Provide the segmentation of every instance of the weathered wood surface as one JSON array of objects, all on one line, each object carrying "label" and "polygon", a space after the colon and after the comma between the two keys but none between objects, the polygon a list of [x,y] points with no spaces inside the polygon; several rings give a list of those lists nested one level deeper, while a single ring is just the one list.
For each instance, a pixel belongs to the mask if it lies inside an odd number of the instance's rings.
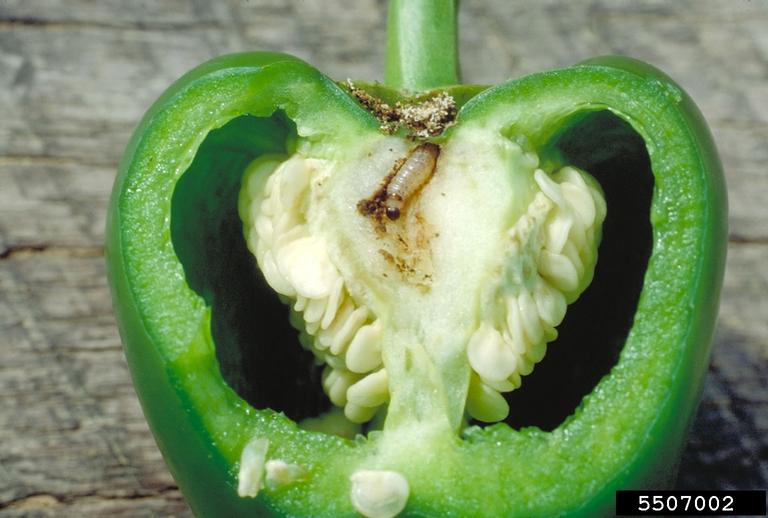
[{"label": "weathered wood surface", "polygon": [[[99,1],[0,0],[0,348],[0,514],[11,516],[45,515],[185,515],[189,513],[165,468],[145,424],[133,392],[111,312],[103,262],[104,214],[116,165],[130,132],[152,100],[176,77],[199,62],[222,53],[248,49],[280,49],[303,57],[334,77],[382,78],[385,5],[384,1],[264,0],[210,2],[199,0],[154,2],[113,0]],[[492,84],[520,74],[573,63],[594,55],[624,52],[662,67],[692,94],[711,124],[726,167],[731,207],[731,237],[720,323],[704,396],[683,461],[679,484],[683,488],[764,488],[768,486],[768,207],[768,3],[764,0],[613,1],[511,2],[504,0],[467,0],[462,7],[460,23],[465,80]]]}]

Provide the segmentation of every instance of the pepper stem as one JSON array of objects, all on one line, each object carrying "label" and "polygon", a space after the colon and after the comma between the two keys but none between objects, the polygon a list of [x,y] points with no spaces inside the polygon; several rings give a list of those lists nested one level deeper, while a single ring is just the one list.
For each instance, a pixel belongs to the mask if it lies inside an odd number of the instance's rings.
[{"label": "pepper stem", "polygon": [[414,92],[424,91],[459,83],[459,74],[457,32],[457,22],[458,0],[390,0],[388,14],[386,67],[385,84],[392,88]]}]

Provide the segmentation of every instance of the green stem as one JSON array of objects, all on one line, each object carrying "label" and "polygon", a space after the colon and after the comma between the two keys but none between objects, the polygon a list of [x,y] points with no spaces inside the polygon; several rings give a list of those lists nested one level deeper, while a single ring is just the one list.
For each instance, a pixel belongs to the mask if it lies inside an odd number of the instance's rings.
[{"label": "green stem", "polygon": [[388,16],[386,69],[385,84],[392,88],[414,92],[424,91],[459,83],[458,49],[457,38],[457,22],[458,0],[390,0]]}]

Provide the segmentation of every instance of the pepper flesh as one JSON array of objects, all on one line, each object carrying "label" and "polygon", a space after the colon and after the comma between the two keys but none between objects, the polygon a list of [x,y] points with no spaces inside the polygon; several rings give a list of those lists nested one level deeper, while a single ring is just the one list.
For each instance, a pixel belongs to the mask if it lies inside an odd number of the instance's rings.
[{"label": "pepper flesh", "polygon": [[[550,433],[535,429],[514,430],[503,424],[467,430],[462,439],[440,440],[426,449],[433,457],[423,458],[426,440],[374,434],[359,442],[301,429],[278,411],[251,408],[222,378],[216,355],[209,302],[189,285],[177,254],[182,241],[171,242],[171,199],[206,135],[218,128],[228,148],[238,150],[238,160],[228,166],[237,172],[259,155],[290,152],[297,144],[327,157],[378,137],[378,122],[353,102],[341,89],[309,66],[289,56],[253,53],[220,58],[186,75],[156,103],[142,122],[127,150],[114,191],[108,222],[108,266],[117,316],[137,390],[158,443],[193,510],[201,514],[226,515],[262,513],[343,517],[354,512],[349,496],[349,476],[365,462],[387,440],[402,458],[389,461],[409,480],[411,496],[405,512],[420,515],[462,515],[483,509],[492,516],[611,513],[614,489],[668,486],[706,368],[723,267],[725,235],[723,179],[715,149],[702,118],[688,97],[664,75],[646,65],[620,58],[594,60],[573,68],[533,75],[485,91],[462,106],[457,127],[446,132],[446,140],[463,125],[478,125],[508,134],[511,127],[528,138],[533,147],[543,150],[581,114],[605,109],[630,124],[646,143],[656,184],[652,206],[653,246],[635,319],[616,365],[567,420]],[[257,499],[237,497],[238,460],[243,449],[255,436],[269,440],[268,458],[301,465],[310,475],[287,487],[262,491]],[[256,117],[239,131],[227,133],[227,123],[246,113]],[[273,116],[278,109],[296,123],[296,136]],[[439,470],[428,458],[440,458]]]}]

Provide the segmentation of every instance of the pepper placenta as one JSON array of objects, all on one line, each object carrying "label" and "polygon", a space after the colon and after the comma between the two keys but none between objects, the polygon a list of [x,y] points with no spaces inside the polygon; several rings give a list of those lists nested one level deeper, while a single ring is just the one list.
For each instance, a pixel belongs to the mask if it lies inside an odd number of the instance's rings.
[{"label": "pepper placenta", "polygon": [[225,56],[202,65],[177,81],[149,110],[127,148],[113,192],[107,228],[108,269],[119,326],[139,397],[166,462],[193,510],[200,515],[371,516],[592,516],[612,513],[614,490],[668,487],[672,482],[706,369],[722,279],[726,239],[725,196],[721,166],[705,122],[689,97],[667,76],[648,65],[623,57],[596,58],[570,68],[535,74],[490,88],[457,85],[455,3],[435,0],[404,0],[391,2],[386,85],[333,82],[306,63],[285,54],[250,53]]}]

